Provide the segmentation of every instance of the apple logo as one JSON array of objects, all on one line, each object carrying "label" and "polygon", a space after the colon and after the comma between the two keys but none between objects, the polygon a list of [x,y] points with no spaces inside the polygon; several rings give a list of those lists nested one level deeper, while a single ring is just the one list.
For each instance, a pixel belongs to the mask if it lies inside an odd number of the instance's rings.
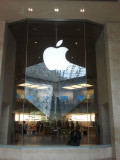
[{"label": "apple logo", "polygon": [[49,47],[44,50],[43,57],[44,62],[46,66],[49,70],[66,70],[66,68],[70,65],[72,64],[68,61],[67,62],[66,56],[66,52],[69,50],[65,47],[59,47],[63,42],[63,40],[61,40],[57,42],[56,47],[57,48],[51,47]]}]

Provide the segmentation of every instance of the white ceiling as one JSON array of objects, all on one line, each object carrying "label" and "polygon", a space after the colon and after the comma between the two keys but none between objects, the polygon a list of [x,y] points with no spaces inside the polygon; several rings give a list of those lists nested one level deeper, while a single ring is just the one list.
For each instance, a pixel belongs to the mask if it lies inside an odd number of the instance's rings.
[{"label": "white ceiling", "polygon": [[[63,1],[65,0],[60,1],[44,0],[45,1],[37,0],[0,0],[0,20],[5,20],[8,22],[12,22],[23,19],[28,18],[57,19],[86,19],[97,22],[103,24],[106,22],[120,22],[120,0],[119,0],[116,2],[110,2],[102,1],[104,2],[96,1],[73,1],[75,0],[69,1]],[[60,12],[59,13],[55,13],[54,10],[54,8],[59,8]],[[32,12],[28,12],[28,8],[30,7],[34,9],[34,11]],[[84,13],[80,13],[80,9],[84,7],[85,11]]]}]

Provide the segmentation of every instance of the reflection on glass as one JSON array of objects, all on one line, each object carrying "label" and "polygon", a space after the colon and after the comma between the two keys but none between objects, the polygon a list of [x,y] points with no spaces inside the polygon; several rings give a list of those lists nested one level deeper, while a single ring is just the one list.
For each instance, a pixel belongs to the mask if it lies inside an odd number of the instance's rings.
[{"label": "reflection on glass", "polygon": [[[49,70],[44,63],[44,62],[26,68],[26,81],[25,85],[23,84],[19,84],[25,86],[25,93],[26,97],[25,98],[29,101],[36,107],[51,119],[54,120],[59,120],[66,114],[71,110],[78,104],[76,100],[79,95],[80,95],[81,91],[81,89],[83,90],[87,89],[84,87],[87,86],[91,87],[92,85],[87,84],[86,86],[85,81],[86,80],[82,80],[79,84],[77,79],[79,78],[79,80],[85,77],[86,73],[86,69],[83,67],[74,64],[70,65],[65,69],[67,70]],[[74,89],[77,91],[71,91],[68,89]],[[33,100],[27,98],[28,96],[30,97],[31,95],[32,99]],[[75,94],[74,92],[76,92],[76,96]]]},{"label": "reflection on glass", "polygon": [[[21,46],[19,43],[18,55],[22,57],[21,62],[17,65],[19,66],[18,70],[21,71],[18,73],[16,97],[16,105],[13,110],[15,126],[19,126],[18,135],[17,141],[14,141],[14,144],[21,144],[21,139],[23,145],[70,145],[69,141],[71,136],[75,130],[80,130],[82,137],[80,141],[81,145],[88,144],[86,145],[99,143],[100,134],[99,129],[99,117],[97,97],[96,72],[95,53],[94,44],[91,45],[91,42],[95,42],[97,38],[95,33],[96,33],[93,27],[86,31],[85,27],[84,22],[40,22],[42,21],[35,22],[30,21],[28,29],[28,43],[27,50],[26,54],[22,54]],[[25,55],[27,59],[25,61],[22,65],[22,60],[25,59]],[[84,39],[86,38],[86,44],[84,44]],[[24,76],[20,76],[22,72]],[[86,32],[86,37],[85,37],[84,33]],[[87,46],[86,49],[83,47]],[[93,40],[90,39],[91,36]],[[26,50],[24,48],[24,53]],[[13,137],[15,137],[15,133]]]}]

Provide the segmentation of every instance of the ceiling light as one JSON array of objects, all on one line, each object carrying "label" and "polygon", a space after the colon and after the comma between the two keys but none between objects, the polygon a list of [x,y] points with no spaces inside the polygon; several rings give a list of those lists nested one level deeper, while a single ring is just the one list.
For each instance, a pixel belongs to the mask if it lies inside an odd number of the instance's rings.
[{"label": "ceiling light", "polygon": [[22,87],[32,85],[29,83],[22,83],[24,84],[21,84],[17,85]]},{"label": "ceiling light", "polygon": [[33,43],[37,44],[39,42],[36,41]]},{"label": "ceiling light", "polygon": [[55,12],[59,12],[59,9],[57,8],[54,9]]},{"label": "ceiling light", "polygon": [[62,88],[68,89],[72,89],[83,88],[83,86],[77,85],[72,85],[63,87]]},{"label": "ceiling light", "polygon": [[75,89],[75,88],[68,86],[64,87],[61,88],[68,89]]},{"label": "ceiling light", "polygon": [[49,87],[45,86],[35,85],[30,85],[32,86],[27,86],[28,88],[39,89],[47,89]]},{"label": "ceiling light", "polygon": [[49,87],[45,86],[41,86],[39,87],[35,88],[37,89],[47,89]]},{"label": "ceiling light", "polygon": [[92,87],[94,85],[86,84],[78,84],[84,87]]},{"label": "ceiling light", "polygon": [[70,87],[79,88],[83,88],[83,86],[77,85],[73,85]]},{"label": "ceiling light", "polygon": [[33,84],[26,86],[30,88],[35,88],[39,86],[37,85],[31,85]]},{"label": "ceiling light", "polygon": [[32,12],[33,10],[33,8],[28,8],[28,11]]},{"label": "ceiling light", "polygon": [[77,85],[72,85],[63,87],[61,88],[68,89],[77,89],[81,88],[90,87],[94,85],[86,84],[75,84]]},{"label": "ceiling light", "polygon": [[76,46],[78,43],[79,42],[75,42]]},{"label": "ceiling light", "polygon": [[85,9],[80,9],[80,12],[83,12],[81,13],[85,12]]},{"label": "ceiling light", "polygon": [[18,86],[31,88],[40,89],[44,89],[49,88],[47,86],[39,85],[37,85],[29,83],[22,83],[24,84],[19,84]]}]

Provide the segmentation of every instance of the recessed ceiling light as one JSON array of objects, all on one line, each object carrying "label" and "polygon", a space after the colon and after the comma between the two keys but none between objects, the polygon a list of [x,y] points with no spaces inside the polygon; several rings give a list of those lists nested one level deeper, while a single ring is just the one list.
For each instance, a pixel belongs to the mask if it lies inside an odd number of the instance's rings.
[{"label": "recessed ceiling light", "polygon": [[37,44],[39,42],[36,41],[33,43]]},{"label": "recessed ceiling light", "polygon": [[83,12],[81,13],[85,12],[85,9],[80,9],[80,12]]},{"label": "recessed ceiling light", "polygon": [[75,42],[76,46],[78,43],[79,42]]},{"label": "recessed ceiling light", "polygon": [[59,12],[59,9],[57,8],[54,9],[55,12]]},{"label": "recessed ceiling light", "polygon": [[28,11],[32,12],[33,10],[33,8],[28,8]]}]

